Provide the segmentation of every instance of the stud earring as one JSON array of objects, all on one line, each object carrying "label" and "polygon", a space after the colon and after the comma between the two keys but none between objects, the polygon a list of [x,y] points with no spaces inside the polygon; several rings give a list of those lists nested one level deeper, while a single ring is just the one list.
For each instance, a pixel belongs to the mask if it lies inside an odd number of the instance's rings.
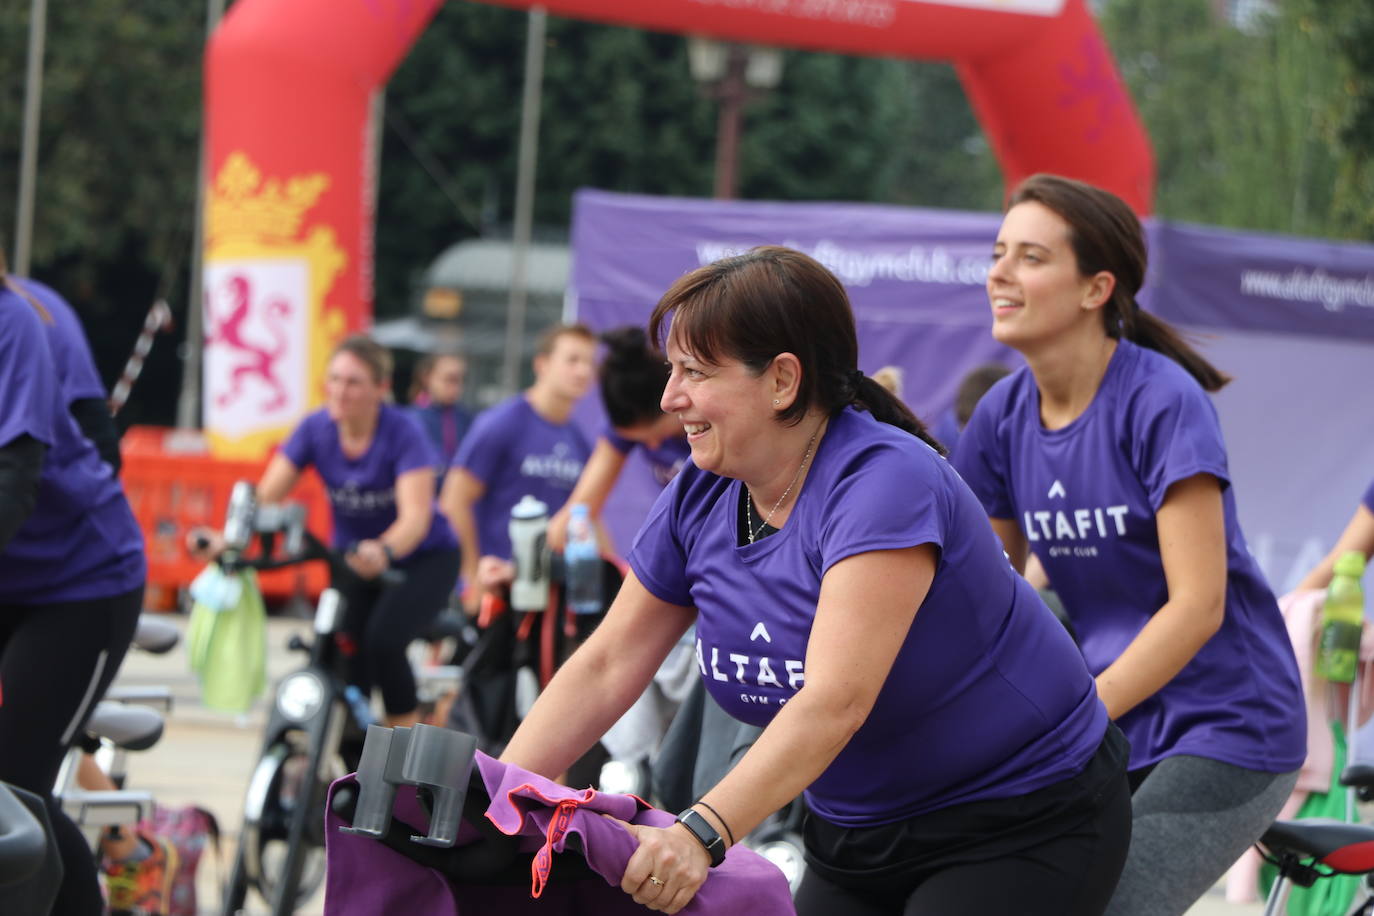
[{"label": "stud earring", "polygon": [[773,402],[772,402],[775,407],[780,405],[780,400],[778,399],[773,399]]}]

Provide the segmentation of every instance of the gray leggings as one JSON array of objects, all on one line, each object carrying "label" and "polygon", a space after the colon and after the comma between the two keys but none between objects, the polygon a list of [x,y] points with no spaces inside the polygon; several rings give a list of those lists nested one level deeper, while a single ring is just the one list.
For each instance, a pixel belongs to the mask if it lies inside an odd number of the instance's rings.
[{"label": "gray leggings", "polygon": [[1201,757],[1179,756],[1160,761],[1132,796],[1133,830],[1127,862],[1107,911],[1108,916],[1181,916],[1196,902],[1267,828],[1279,812],[1296,783],[1297,771],[1281,774],[1259,772]]}]

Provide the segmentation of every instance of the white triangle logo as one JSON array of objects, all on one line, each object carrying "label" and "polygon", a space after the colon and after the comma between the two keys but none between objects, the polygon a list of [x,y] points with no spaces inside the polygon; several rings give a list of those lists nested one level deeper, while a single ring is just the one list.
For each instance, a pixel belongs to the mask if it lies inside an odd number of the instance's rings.
[{"label": "white triangle logo", "polygon": [[771,643],[771,637],[764,623],[760,621],[755,627],[749,640],[754,641],[762,637],[765,642]]},{"label": "white triangle logo", "polygon": [[1065,498],[1066,494],[1065,488],[1059,480],[1055,480],[1049,490],[1047,499],[1056,497]]}]

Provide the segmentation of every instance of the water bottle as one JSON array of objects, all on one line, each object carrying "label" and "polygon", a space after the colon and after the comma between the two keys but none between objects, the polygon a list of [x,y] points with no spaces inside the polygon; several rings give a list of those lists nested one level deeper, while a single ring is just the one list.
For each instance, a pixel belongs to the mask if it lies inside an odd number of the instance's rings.
[{"label": "water bottle", "polygon": [[1365,570],[1365,557],[1355,550],[1342,555],[1335,563],[1333,579],[1329,585],[1321,613],[1321,631],[1316,666],[1317,673],[1331,682],[1351,683],[1355,680],[1364,614],[1364,603],[1360,580]]},{"label": "water bottle", "polygon": [[369,725],[376,723],[374,718],[369,700],[356,685],[350,684],[344,688],[344,697],[359,727],[365,731]]},{"label": "water bottle", "polygon": [[510,589],[510,604],[513,609],[524,612],[536,612],[546,610],[550,581],[547,557],[546,537],[548,522],[548,506],[528,493],[511,510],[509,530],[513,561],[515,565],[515,577]]},{"label": "water bottle", "polygon": [[579,503],[572,505],[564,554],[568,591],[568,603],[575,614],[594,614],[603,611],[601,558],[596,534],[587,505]]}]

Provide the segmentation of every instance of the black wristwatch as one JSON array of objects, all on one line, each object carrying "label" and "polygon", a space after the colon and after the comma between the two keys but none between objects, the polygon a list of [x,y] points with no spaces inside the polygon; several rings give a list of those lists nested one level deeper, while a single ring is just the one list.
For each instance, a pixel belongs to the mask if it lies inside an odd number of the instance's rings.
[{"label": "black wristwatch", "polygon": [[388,567],[393,567],[395,564],[395,556],[392,548],[386,542],[379,541],[387,561]]},{"label": "black wristwatch", "polygon": [[693,808],[688,808],[677,816],[676,821],[684,826],[705,848],[711,858],[710,867],[719,866],[726,858],[726,842],[705,817]]}]

